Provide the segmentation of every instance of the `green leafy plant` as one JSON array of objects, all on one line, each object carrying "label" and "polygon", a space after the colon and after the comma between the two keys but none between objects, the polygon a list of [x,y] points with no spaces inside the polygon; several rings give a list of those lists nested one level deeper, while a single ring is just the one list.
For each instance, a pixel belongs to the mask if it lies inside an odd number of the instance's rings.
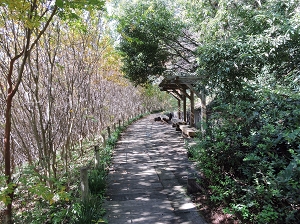
[{"label": "green leafy plant", "polygon": [[[2,176],[0,176],[0,184],[1,188],[0,195],[0,202],[2,202],[6,205],[9,205],[7,204],[11,203],[11,196],[10,198],[9,194],[13,193],[15,188],[16,188],[17,185],[15,183],[11,182],[7,185],[5,185],[7,177],[6,179],[4,175]],[[2,187],[3,186],[6,186],[5,187]]]},{"label": "green leafy plant", "polygon": [[91,194],[98,194],[103,193],[104,190],[105,192],[106,184],[107,171],[106,171],[102,169],[94,169],[89,172],[88,180],[89,182],[89,188],[91,192]]},{"label": "green leafy plant", "polygon": [[244,223],[250,222],[259,223],[297,223],[300,219],[297,207],[300,203],[299,193],[300,161],[299,157],[300,137],[299,133],[300,119],[299,98],[293,94],[286,95],[265,89],[249,93],[246,87],[242,92],[236,94],[235,101],[221,97],[215,100],[207,131],[205,136],[200,136],[198,144],[190,149],[193,159],[197,161],[210,187],[210,200],[227,208],[223,211],[236,215]]},{"label": "green leafy plant", "polygon": [[71,211],[72,215],[72,223],[77,224],[81,224],[88,223],[92,224],[93,223],[108,223],[102,218],[106,210],[102,209],[103,199],[96,197],[94,197],[89,200],[90,201],[84,202],[73,203]]}]

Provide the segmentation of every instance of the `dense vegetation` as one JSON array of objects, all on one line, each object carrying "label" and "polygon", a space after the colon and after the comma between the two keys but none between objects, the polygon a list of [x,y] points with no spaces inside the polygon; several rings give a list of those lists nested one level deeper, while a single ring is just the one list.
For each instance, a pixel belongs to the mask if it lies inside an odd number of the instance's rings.
[{"label": "dense vegetation", "polygon": [[[138,56],[147,54],[148,39],[142,39],[149,32],[159,40],[155,42],[164,52],[164,57],[159,57],[164,76],[170,72],[169,63],[163,63],[165,58],[181,66],[171,67],[172,75],[186,73],[199,76],[200,80],[197,84],[200,91],[204,87],[213,100],[209,104],[208,117],[205,123],[206,131],[199,136],[198,144],[190,150],[204,176],[199,182],[208,189],[207,193],[213,203],[223,206],[225,212],[232,214],[243,223],[300,223],[300,185],[299,181],[300,175],[300,75],[300,5],[299,1],[277,0],[256,1],[222,0],[200,0],[196,1],[176,1],[172,4],[168,1],[147,1],[147,3],[134,3],[131,10],[126,9],[125,23],[121,14],[120,30],[122,34],[121,47],[123,54],[130,55],[124,47],[131,49],[130,46],[142,45],[130,56],[139,59],[138,66],[149,66],[148,61]],[[166,44],[165,34],[173,41],[189,47],[191,54],[183,55],[186,61],[175,60],[173,48]],[[160,10],[153,12],[157,4],[161,4],[161,8],[168,10],[167,15],[174,14],[173,27],[160,16]],[[185,61],[190,66],[189,61],[197,61],[196,69],[182,70]],[[149,21],[149,28],[145,31],[142,21]],[[156,26],[165,31],[164,35],[159,34],[155,29]],[[171,27],[177,36],[168,35]],[[189,44],[182,38],[189,34]],[[125,71],[132,67],[125,62]],[[138,11],[132,10],[140,7],[148,9]],[[138,74],[131,70],[127,74],[131,76],[131,72]],[[186,52],[181,49],[177,53]]]},{"label": "dense vegetation", "polygon": [[[0,155],[1,180],[0,209],[6,208],[6,223],[10,223],[13,216],[15,222],[41,223],[82,222],[100,222],[104,212],[101,208],[101,200],[106,172],[106,168],[91,170],[90,175],[91,190],[99,200],[85,204],[77,200],[79,193],[77,189],[78,170],[92,159],[92,146],[101,142],[100,135],[107,127],[140,113],[170,106],[169,98],[151,85],[164,76],[190,74],[200,78],[195,88],[205,92],[212,99],[208,106],[208,118],[203,122],[207,129],[199,137],[197,145],[190,150],[204,176],[199,182],[207,189],[207,194],[213,203],[224,207],[224,212],[231,213],[243,223],[300,223],[300,217],[300,93],[300,0],[197,0],[191,1],[179,0],[173,1],[163,0],[133,1],[119,0],[111,1],[108,11],[114,16],[107,18],[105,11],[105,1],[99,0],[74,1],[56,0],[0,0],[1,17],[0,22],[0,107],[2,112],[0,118],[0,139],[3,145]],[[107,166],[111,149],[102,148],[102,162]],[[134,85],[127,81],[124,76],[130,80]],[[83,221],[87,217],[93,219]]]},{"label": "dense vegetation", "polygon": [[261,223],[299,223],[299,181],[300,175],[299,120],[300,110],[299,106],[300,100],[296,95],[289,96],[273,92],[268,89],[245,88],[235,95],[235,99],[229,101],[225,98],[218,98],[213,104],[206,134],[200,138],[198,145],[190,150],[204,175],[200,183],[205,186],[209,185],[209,192],[210,198],[214,203],[226,206],[225,211],[236,215],[244,223],[248,222]]},{"label": "dense vegetation", "polygon": [[167,1],[138,1],[135,3],[124,1],[120,1],[124,4],[119,3],[121,6],[117,9],[115,18],[118,22],[117,30],[120,34],[121,38],[118,48],[122,56],[122,70],[127,78],[136,85],[155,82],[160,76],[182,72],[188,73],[195,72],[196,65],[195,54],[197,44],[190,35],[184,32],[184,24],[179,17],[174,15],[174,10],[176,10],[176,5]]}]

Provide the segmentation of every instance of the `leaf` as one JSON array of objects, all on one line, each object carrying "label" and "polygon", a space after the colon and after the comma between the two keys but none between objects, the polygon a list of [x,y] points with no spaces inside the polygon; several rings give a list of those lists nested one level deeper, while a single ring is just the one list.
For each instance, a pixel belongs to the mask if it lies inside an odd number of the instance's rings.
[{"label": "leaf", "polygon": [[64,6],[63,0],[56,0],[55,5],[59,7],[59,8],[63,8]]},{"label": "leaf", "polygon": [[50,206],[51,205],[55,202],[53,199],[50,199],[49,202]]},{"label": "leaf", "polygon": [[11,198],[6,195],[2,194],[2,197],[0,194],[1,198],[0,196],[0,201],[1,201],[6,205],[10,204],[11,202]]}]

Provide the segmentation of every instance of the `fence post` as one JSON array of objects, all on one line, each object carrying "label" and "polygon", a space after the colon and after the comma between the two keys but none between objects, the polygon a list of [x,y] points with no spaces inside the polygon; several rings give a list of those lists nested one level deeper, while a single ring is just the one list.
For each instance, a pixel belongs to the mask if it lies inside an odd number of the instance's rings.
[{"label": "fence post", "polygon": [[121,128],[121,120],[119,118],[119,128]]},{"label": "fence post", "polygon": [[106,146],[106,142],[105,135],[104,133],[102,134],[101,134],[103,141],[103,148],[107,147]]},{"label": "fence post", "polygon": [[97,144],[95,147],[94,145],[95,157],[95,167],[98,169],[100,165],[100,152],[99,147]]},{"label": "fence post", "polygon": [[111,133],[109,125],[107,128],[108,136],[108,138],[111,138]]},{"label": "fence post", "polygon": [[88,176],[88,168],[86,167],[82,167],[80,171],[80,177],[81,193],[81,199],[83,202],[87,202],[89,199],[89,193]]}]

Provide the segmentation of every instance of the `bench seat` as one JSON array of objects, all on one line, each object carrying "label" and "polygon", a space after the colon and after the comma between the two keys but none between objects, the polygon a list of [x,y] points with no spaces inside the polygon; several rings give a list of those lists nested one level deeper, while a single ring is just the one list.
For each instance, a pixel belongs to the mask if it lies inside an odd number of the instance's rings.
[{"label": "bench seat", "polygon": [[182,133],[183,133],[190,137],[195,137],[197,132],[197,129],[192,127],[189,127],[189,125],[179,125],[179,127],[182,131]]}]

